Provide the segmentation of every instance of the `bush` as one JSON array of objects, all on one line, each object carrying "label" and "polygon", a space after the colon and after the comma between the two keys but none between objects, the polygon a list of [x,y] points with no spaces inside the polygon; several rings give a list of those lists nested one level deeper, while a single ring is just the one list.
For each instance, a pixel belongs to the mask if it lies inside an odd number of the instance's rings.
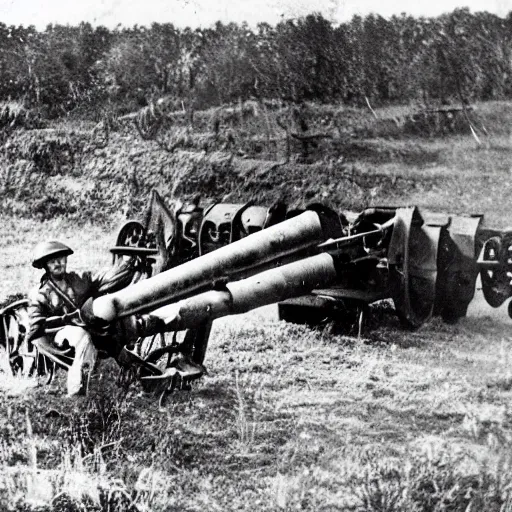
[{"label": "bush", "polygon": [[77,212],[77,208],[75,198],[67,189],[61,187],[57,189],[50,195],[34,200],[30,211],[41,220],[48,220],[60,216],[66,217],[72,215]]},{"label": "bush", "polygon": [[27,109],[23,104],[16,102],[0,102],[0,130],[11,130],[19,128],[32,129],[44,127],[44,122],[39,112],[36,110]]}]

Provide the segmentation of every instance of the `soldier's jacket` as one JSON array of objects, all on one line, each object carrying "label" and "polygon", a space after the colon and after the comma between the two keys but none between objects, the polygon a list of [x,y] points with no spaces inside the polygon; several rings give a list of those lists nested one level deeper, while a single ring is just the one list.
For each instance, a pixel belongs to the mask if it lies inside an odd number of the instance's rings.
[{"label": "soldier's jacket", "polygon": [[[60,287],[61,291],[79,308],[84,304],[87,299],[116,291],[129,285],[132,281],[136,272],[134,262],[121,260],[116,265],[96,273],[86,272],[81,273],[71,272],[67,273],[64,279],[66,284],[64,289]],[[41,280],[41,284],[30,291],[28,311],[30,321],[28,338],[29,342],[44,335],[44,326],[46,318],[54,316],[60,316],[74,311],[73,306],[61,296],[48,281],[46,274]]]}]

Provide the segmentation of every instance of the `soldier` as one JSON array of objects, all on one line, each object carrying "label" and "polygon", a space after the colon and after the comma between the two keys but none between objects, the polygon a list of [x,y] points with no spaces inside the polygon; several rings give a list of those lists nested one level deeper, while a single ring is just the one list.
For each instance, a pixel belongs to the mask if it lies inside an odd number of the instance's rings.
[{"label": "soldier", "polygon": [[[97,361],[97,350],[93,343],[92,336],[85,328],[70,324],[70,319],[73,313],[82,306],[87,299],[118,290],[131,283],[137,270],[135,259],[128,257],[121,259],[112,267],[94,274],[90,272],[77,273],[67,271],[67,257],[75,252],[66,245],[58,241],[40,242],[34,249],[32,266],[45,271],[40,283],[29,294],[29,308],[30,326],[27,340],[36,346],[40,343],[54,343],[58,348],[68,344],[75,349],[74,359],[67,376],[67,390],[68,396],[84,393],[87,380]],[[60,317],[57,322],[53,319],[52,325],[59,324],[65,326],[54,336],[45,332],[46,320],[50,317]]]}]

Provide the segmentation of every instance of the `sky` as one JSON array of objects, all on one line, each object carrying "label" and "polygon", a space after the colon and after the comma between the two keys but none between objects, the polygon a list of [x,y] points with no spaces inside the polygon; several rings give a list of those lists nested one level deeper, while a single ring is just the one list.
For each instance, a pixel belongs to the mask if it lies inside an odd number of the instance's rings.
[{"label": "sky", "polygon": [[112,28],[120,24],[125,26],[142,25],[149,25],[153,22],[170,22],[181,28],[188,26],[193,28],[211,26],[217,21],[242,23],[244,20],[253,26],[260,22],[267,22],[273,25],[282,20],[302,16],[312,12],[318,12],[336,24],[351,19],[354,14],[366,15],[373,12],[387,18],[393,15],[405,12],[414,16],[436,16],[459,7],[468,7],[472,12],[487,11],[503,17],[512,10],[512,0],[422,0],[414,2],[410,0],[0,0],[0,22],[10,25],[34,25],[41,30],[49,23],[75,25],[83,21]]}]

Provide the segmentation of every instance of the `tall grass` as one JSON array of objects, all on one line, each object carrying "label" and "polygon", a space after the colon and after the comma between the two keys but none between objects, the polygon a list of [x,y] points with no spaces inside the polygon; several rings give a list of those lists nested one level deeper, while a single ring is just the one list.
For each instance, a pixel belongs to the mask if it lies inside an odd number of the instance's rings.
[{"label": "tall grass", "polygon": [[[361,340],[298,326],[243,317],[223,321],[214,328],[207,361],[210,373],[189,392],[175,392],[162,412],[153,399],[132,388],[127,392],[114,388],[115,366],[103,362],[89,398],[62,402],[63,375],[57,374],[57,390],[50,394],[45,387],[27,389],[21,396],[0,396],[0,504],[6,510],[94,510],[105,512],[115,510],[268,510],[438,511],[507,510],[510,505],[510,411],[505,401],[508,391],[498,386],[488,387],[481,377],[494,375],[501,353],[508,348],[509,339],[478,345],[475,335],[492,340],[501,329],[489,321],[449,328],[436,322],[415,334],[415,342],[401,345],[400,337],[412,336],[393,329],[394,322],[385,319],[372,333],[364,332]],[[489,361],[476,369],[472,361]]]},{"label": "tall grass", "polygon": [[[101,512],[109,512],[114,510],[134,512],[152,510],[155,503],[164,503],[168,497],[165,481],[150,465],[140,467],[135,475],[126,483],[120,476],[115,465],[121,457],[120,452],[123,436],[126,407],[123,391],[111,394],[103,393],[88,398],[78,409],[73,407],[68,411],[53,409],[47,410],[47,416],[64,422],[59,431],[58,445],[46,442],[45,438],[35,434],[33,425],[41,421],[31,416],[25,408],[25,431],[16,431],[14,427],[10,427],[10,442],[2,444],[0,448],[0,502],[2,510],[11,511],[23,510],[52,511],[91,510]],[[56,449],[54,460],[50,467],[43,461],[48,458],[48,450]],[[13,455],[21,462],[12,465]],[[11,411],[8,421],[14,421]],[[19,385],[21,379],[13,377]]]}]

